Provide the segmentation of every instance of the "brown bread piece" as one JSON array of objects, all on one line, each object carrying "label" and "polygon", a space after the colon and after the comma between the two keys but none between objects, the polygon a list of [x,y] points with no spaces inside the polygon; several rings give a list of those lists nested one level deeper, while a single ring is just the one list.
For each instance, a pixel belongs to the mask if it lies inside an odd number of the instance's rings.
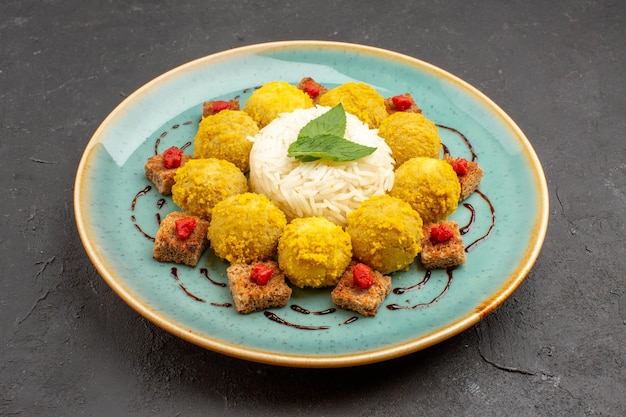
[{"label": "brown bread piece", "polygon": [[[200,218],[195,216],[191,216],[181,212],[172,212],[165,217],[161,222],[155,240],[153,251],[153,258],[161,262],[172,262],[192,266],[196,266],[202,254],[209,244],[207,237],[209,222]],[[178,237],[175,224],[176,220],[187,217],[192,217],[196,219],[196,227],[188,238],[183,240]]]},{"label": "brown bread piece", "polygon": [[[155,186],[159,192],[164,195],[170,195],[172,186],[174,185],[174,177],[178,168],[165,168],[163,165],[163,154],[158,154],[149,158],[144,166],[145,175]],[[191,159],[191,155],[182,154],[181,166],[183,166],[187,161]]]},{"label": "brown bread piece", "polygon": [[352,271],[357,262],[353,260],[342,276],[335,289],[330,293],[334,304],[339,308],[354,311],[364,316],[375,316],[378,309],[391,290],[391,277],[383,275],[376,270],[372,270],[374,281],[373,285],[366,289],[360,288],[354,281]]},{"label": "brown bread piece", "polygon": [[[477,162],[467,160],[467,173],[463,175],[457,175],[460,183],[461,189],[459,201],[462,201],[469,197],[478,187],[483,177],[484,172]],[[447,155],[443,158],[450,163],[460,160],[462,158],[457,158]]]},{"label": "brown bread piece", "polygon": [[260,285],[250,279],[250,276],[255,264],[244,264],[240,263],[232,264],[227,268],[227,272],[230,290],[234,303],[235,308],[238,313],[246,314],[265,309],[277,307],[282,307],[286,305],[291,296],[292,290],[285,282],[285,278],[277,263],[273,261],[267,261],[261,263],[273,269],[272,276],[265,285]]},{"label": "brown bread piece", "polygon": [[[445,221],[438,223],[428,223],[423,226],[422,250],[420,256],[421,263],[428,270],[434,269],[447,268],[463,264],[465,263],[466,259],[464,244],[456,221]],[[454,233],[452,238],[445,242],[435,242],[430,237],[431,233],[431,229],[439,224],[443,224]]]}]

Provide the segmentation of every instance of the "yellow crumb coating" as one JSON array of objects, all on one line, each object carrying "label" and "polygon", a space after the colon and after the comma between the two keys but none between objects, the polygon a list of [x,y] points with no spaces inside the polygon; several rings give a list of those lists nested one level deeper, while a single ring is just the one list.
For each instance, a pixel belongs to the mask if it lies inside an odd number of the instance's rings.
[{"label": "yellow crumb coating", "polygon": [[378,134],[388,144],[392,151],[392,156],[395,160],[395,166],[398,167],[409,159],[416,157],[423,157],[438,158],[442,147],[441,140],[436,125],[422,114],[413,112],[397,112],[383,119],[380,125]]},{"label": "yellow crumb coating", "polygon": [[233,163],[243,172],[247,172],[249,168],[249,155],[253,144],[247,137],[256,135],[259,131],[257,124],[246,112],[235,110],[223,110],[215,114],[203,118],[200,123],[194,139],[194,148],[193,152],[195,158],[212,158],[223,159]]},{"label": "yellow crumb coating", "polygon": [[333,107],[342,102],[345,111],[358,117],[362,122],[367,124],[371,129],[378,128],[381,122],[387,115],[384,99],[374,88],[364,83],[348,82],[330,90],[323,94],[319,99],[319,105]]},{"label": "yellow crumb coating", "polygon": [[445,219],[457,209],[460,192],[460,185],[456,174],[449,163],[443,160],[424,157],[411,158],[396,169],[394,183],[390,195],[401,199],[409,203],[420,215],[424,222],[437,222]]},{"label": "yellow crumb coating", "polygon": [[230,162],[214,158],[191,159],[176,171],[172,193],[173,202],[185,211],[210,221],[213,208],[219,202],[232,195],[240,194],[248,191],[247,179],[239,168]]},{"label": "yellow crumb coating", "polygon": [[232,263],[240,263],[249,264],[257,261],[270,260],[276,253],[279,239],[287,223],[285,214],[271,201],[265,195],[252,193],[245,193],[229,197],[216,204],[212,212],[212,218],[207,234],[212,248],[217,256]]},{"label": "yellow crumb coating", "polygon": [[279,265],[291,283],[298,287],[307,287],[318,288],[336,285],[352,258],[352,248],[350,236],[339,226],[322,217],[306,217],[304,218],[297,218],[287,225],[279,241],[278,248],[278,259]]},{"label": "yellow crumb coating", "polygon": [[388,195],[381,195],[369,198],[356,209],[348,214],[346,232],[350,235],[354,254],[357,259],[384,274],[404,269],[413,262],[415,258],[421,250],[422,230],[422,220],[418,213],[406,202]]},{"label": "yellow crumb coating", "polygon": [[313,107],[313,102],[309,95],[295,86],[283,81],[273,81],[265,84],[253,92],[246,102],[243,111],[250,115],[257,123],[260,128],[264,127],[277,117],[280,113],[291,112],[297,109],[301,109]]}]

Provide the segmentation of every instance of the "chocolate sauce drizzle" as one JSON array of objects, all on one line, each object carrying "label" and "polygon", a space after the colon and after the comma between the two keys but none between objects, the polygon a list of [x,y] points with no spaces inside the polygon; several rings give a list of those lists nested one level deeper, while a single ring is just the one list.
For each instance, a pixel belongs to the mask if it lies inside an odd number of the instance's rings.
[{"label": "chocolate sauce drizzle", "polygon": [[268,319],[277,323],[298,329],[305,330],[326,330],[330,329],[330,326],[312,326],[296,324],[287,321],[283,319],[274,313],[269,311],[264,311],[264,314]]},{"label": "chocolate sauce drizzle", "polygon": [[229,302],[223,303],[219,303],[211,302],[210,305],[217,307],[229,308],[233,306],[232,303],[227,303]]},{"label": "chocolate sauce drizzle", "polygon": [[486,233],[469,244],[465,248],[465,252],[468,253],[473,250],[474,250],[477,245],[485,241],[491,234],[495,226],[496,222],[495,210],[491,202],[487,196],[479,190],[474,190],[488,205],[490,210],[491,216],[491,223]]},{"label": "chocolate sauce drizzle", "polygon": [[[169,132],[164,130],[156,140],[155,142],[154,149],[154,155],[155,155],[159,154],[159,147],[161,140],[165,138],[168,134]],[[179,149],[184,150],[191,145],[191,141],[188,141]],[[181,125],[179,124],[174,124],[170,129],[174,130],[178,129]],[[190,125],[194,122],[190,120],[183,123],[184,126]]]},{"label": "chocolate sauce drizzle", "polygon": [[356,322],[359,318],[358,316],[354,316],[339,324],[339,326],[346,325]]},{"label": "chocolate sauce drizzle", "polygon": [[134,211],[136,207],[137,202],[139,198],[146,195],[152,188],[152,186],[148,185],[142,190],[137,193],[133,199],[131,203],[131,211]]},{"label": "chocolate sauce drizzle", "polygon": [[[450,131],[458,135],[463,140],[471,154],[471,161],[475,162],[477,159],[477,154],[476,154],[472,145],[468,138],[462,133],[456,129],[445,125],[437,124],[435,125],[439,128],[441,128]],[[444,144],[444,153],[449,155],[448,149],[447,149]]]},{"label": "chocolate sauce drizzle", "polygon": [[[131,212],[135,212],[136,205],[139,198],[145,196],[153,188],[149,185],[144,188],[144,189],[139,191],[134,197],[131,203]],[[136,223],[136,217],[133,215],[131,215],[131,219],[133,222],[135,228],[148,240],[155,241],[155,237],[148,234]]]},{"label": "chocolate sauce drizzle", "polygon": [[401,287],[395,288],[393,289],[393,293],[398,295],[403,294],[409,291],[418,290],[424,287],[429,280],[431,276],[431,270],[426,270],[425,273],[424,277],[421,281],[414,285],[409,287]]},{"label": "chocolate sauce drizzle", "polygon": [[446,294],[450,287],[453,277],[453,272],[455,267],[446,269],[448,279],[446,285],[442,291],[435,297],[430,301],[426,303],[422,303],[413,305],[409,305],[389,304],[385,306],[390,310],[415,310],[430,307],[434,305]]},{"label": "chocolate sauce drizzle", "polygon": [[323,310],[315,312],[312,312],[298,305],[294,304],[293,304],[289,307],[293,310],[299,313],[307,315],[309,314],[316,315],[325,315],[334,313],[336,310],[336,308],[330,308]]},{"label": "chocolate sauce drizzle", "polygon": [[462,205],[470,211],[470,218],[467,224],[459,228],[460,234],[463,235],[467,234],[471,229],[473,226],[475,222],[475,215],[476,215],[474,207],[470,204],[469,203],[465,203]]},{"label": "chocolate sauce drizzle", "polygon": [[201,302],[206,302],[205,300],[195,295],[188,290],[180,280],[178,274],[178,270],[176,267],[172,267],[171,270],[171,274],[177,282],[179,286],[185,293],[185,294],[196,301]]},{"label": "chocolate sauce drizzle", "polygon": [[228,285],[225,283],[217,282],[212,279],[208,274],[208,269],[206,268],[201,268],[200,271],[201,274],[212,284],[219,287],[225,287]]}]

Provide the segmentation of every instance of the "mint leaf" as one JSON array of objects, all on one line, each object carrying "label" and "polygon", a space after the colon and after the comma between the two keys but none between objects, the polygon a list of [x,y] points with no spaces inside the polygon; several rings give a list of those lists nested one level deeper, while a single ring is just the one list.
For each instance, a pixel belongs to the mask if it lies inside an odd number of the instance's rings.
[{"label": "mint leaf", "polygon": [[344,109],[341,103],[338,104],[327,112],[308,122],[300,131],[298,137],[313,137],[328,134],[336,136],[343,137],[346,127],[346,117]]},{"label": "mint leaf", "polygon": [[320,159],[324,159],[332,161],[341,162],[356,160],[371,154],[377,149],[355,143],[338,136],[328,134],[324,134],[319,136],[302,138],[291,144],[288,150],[288,156],[296,158],[303,162],[309,162]]},{"label": "mint leaf", "polygon": [[341,102],[329,111],[312,120],[303,127],[299,133],[297,140],[291,144],[288,150],[288,157],[293,157],[303,162],[309,162],[321,159],[326,159],[331,161],[342,162],[356,160],[373,153],[376,149],[375,147],[370,147],[358,144],[345,139],[344,137],[346,126],[346,115]]}]

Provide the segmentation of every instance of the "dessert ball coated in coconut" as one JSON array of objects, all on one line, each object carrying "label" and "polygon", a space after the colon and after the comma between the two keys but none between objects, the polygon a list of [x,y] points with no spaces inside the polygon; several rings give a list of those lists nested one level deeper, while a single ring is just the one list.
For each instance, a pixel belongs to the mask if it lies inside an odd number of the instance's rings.
[{"label": "dessert ball coated in coconut", "polygon": [[355,258],[384,274],[404,269],[413,262],[415,258],[421,250],[422,228],[423,223],[419,215],[408,203],[388,195],[373,196],[362,203],[360,207],[348,214],[346,232],[350,235]]},{"label": "dessert ball coated in coconut", "polygon": [[285,214],[271,201],[265,195],[252,193],[245,193],[229,197],[216,204],[212,212],[212,219],[208,231],[208,236],[211,247],[215,252],[217,256],[232,263],[243,263],[247,264],[258,261],[270,260],[276,253],[279,239],[287,223]]},{"label": "dessert ball coated in coconut", "polygon": [[211,214],[214,206],[221,201],[230,196],[243,193],[248,191],[247,179],[239,168],[232,163],[225,160],[212,158],[192,159],[176,171],[172,188],[172,198],[174,203],[187,212],[207,220],[211,220]]},{"label": "dessert ball coated in coconut", "polygon": [[409,159],[416,157],[423,157],[438,158],[442,147],[440,136],[435,124],[420,113],[410,112],[396,112],[383,120],[380,125],[378,135],[383,138],[392,150],[392,156],[395,161],[395,167],[397,168]]},{"label": "dessert ball coated in coconut", "polygon": [[203,118],[200,123],[194,139],[194,158],[214,158],[226,160],[236,165],[242,171],[246,173],[249,169],[249,155],[253,143],[247,138],[257,134],[259,129],[255,121],[244,111],[223,110]]},{"label": "dessert ball coated in coconut", "polygon": [[457,209],[460,193],[460,184],[456,174],[450,164],[443,160],[424,157],[411,158],[395,170],[394,184],[390,192],[391,195],[409,203],[413,209],[417,211],[424,222],[438,222],[444,220]]},{"label": "dessert ball coated in coconut", "polygon": [[291,283],[298,287],[307,287],[318,288],[336,285],[352,258],[352,248],[350,236],[339,226],[323,217],[305,217],[295,219],[286,226],[278,245],[278,261],[279,265]]},{"label": "dessert ball coated in coconut", "polygon": [[265,84],[261,87],[253,92],[244,106],[243,111],[250,115],[256,122],[261,129],[277,117],[280,113],[291,112],[297,109],[313,107],[313,102],[309,95],[295,86],[283,81],[273,81]]},{"label": "dessert ball coated in coconut", "polygon": [[378,128],[382,120],[388,115],[383,97],[372,87],[364,83],[348,82],[330,90],[319,97],[319,104],[323,106],[334,107],[341,102],[346,112],[357,116],[362,122],[367,124],[372,129]]}]

